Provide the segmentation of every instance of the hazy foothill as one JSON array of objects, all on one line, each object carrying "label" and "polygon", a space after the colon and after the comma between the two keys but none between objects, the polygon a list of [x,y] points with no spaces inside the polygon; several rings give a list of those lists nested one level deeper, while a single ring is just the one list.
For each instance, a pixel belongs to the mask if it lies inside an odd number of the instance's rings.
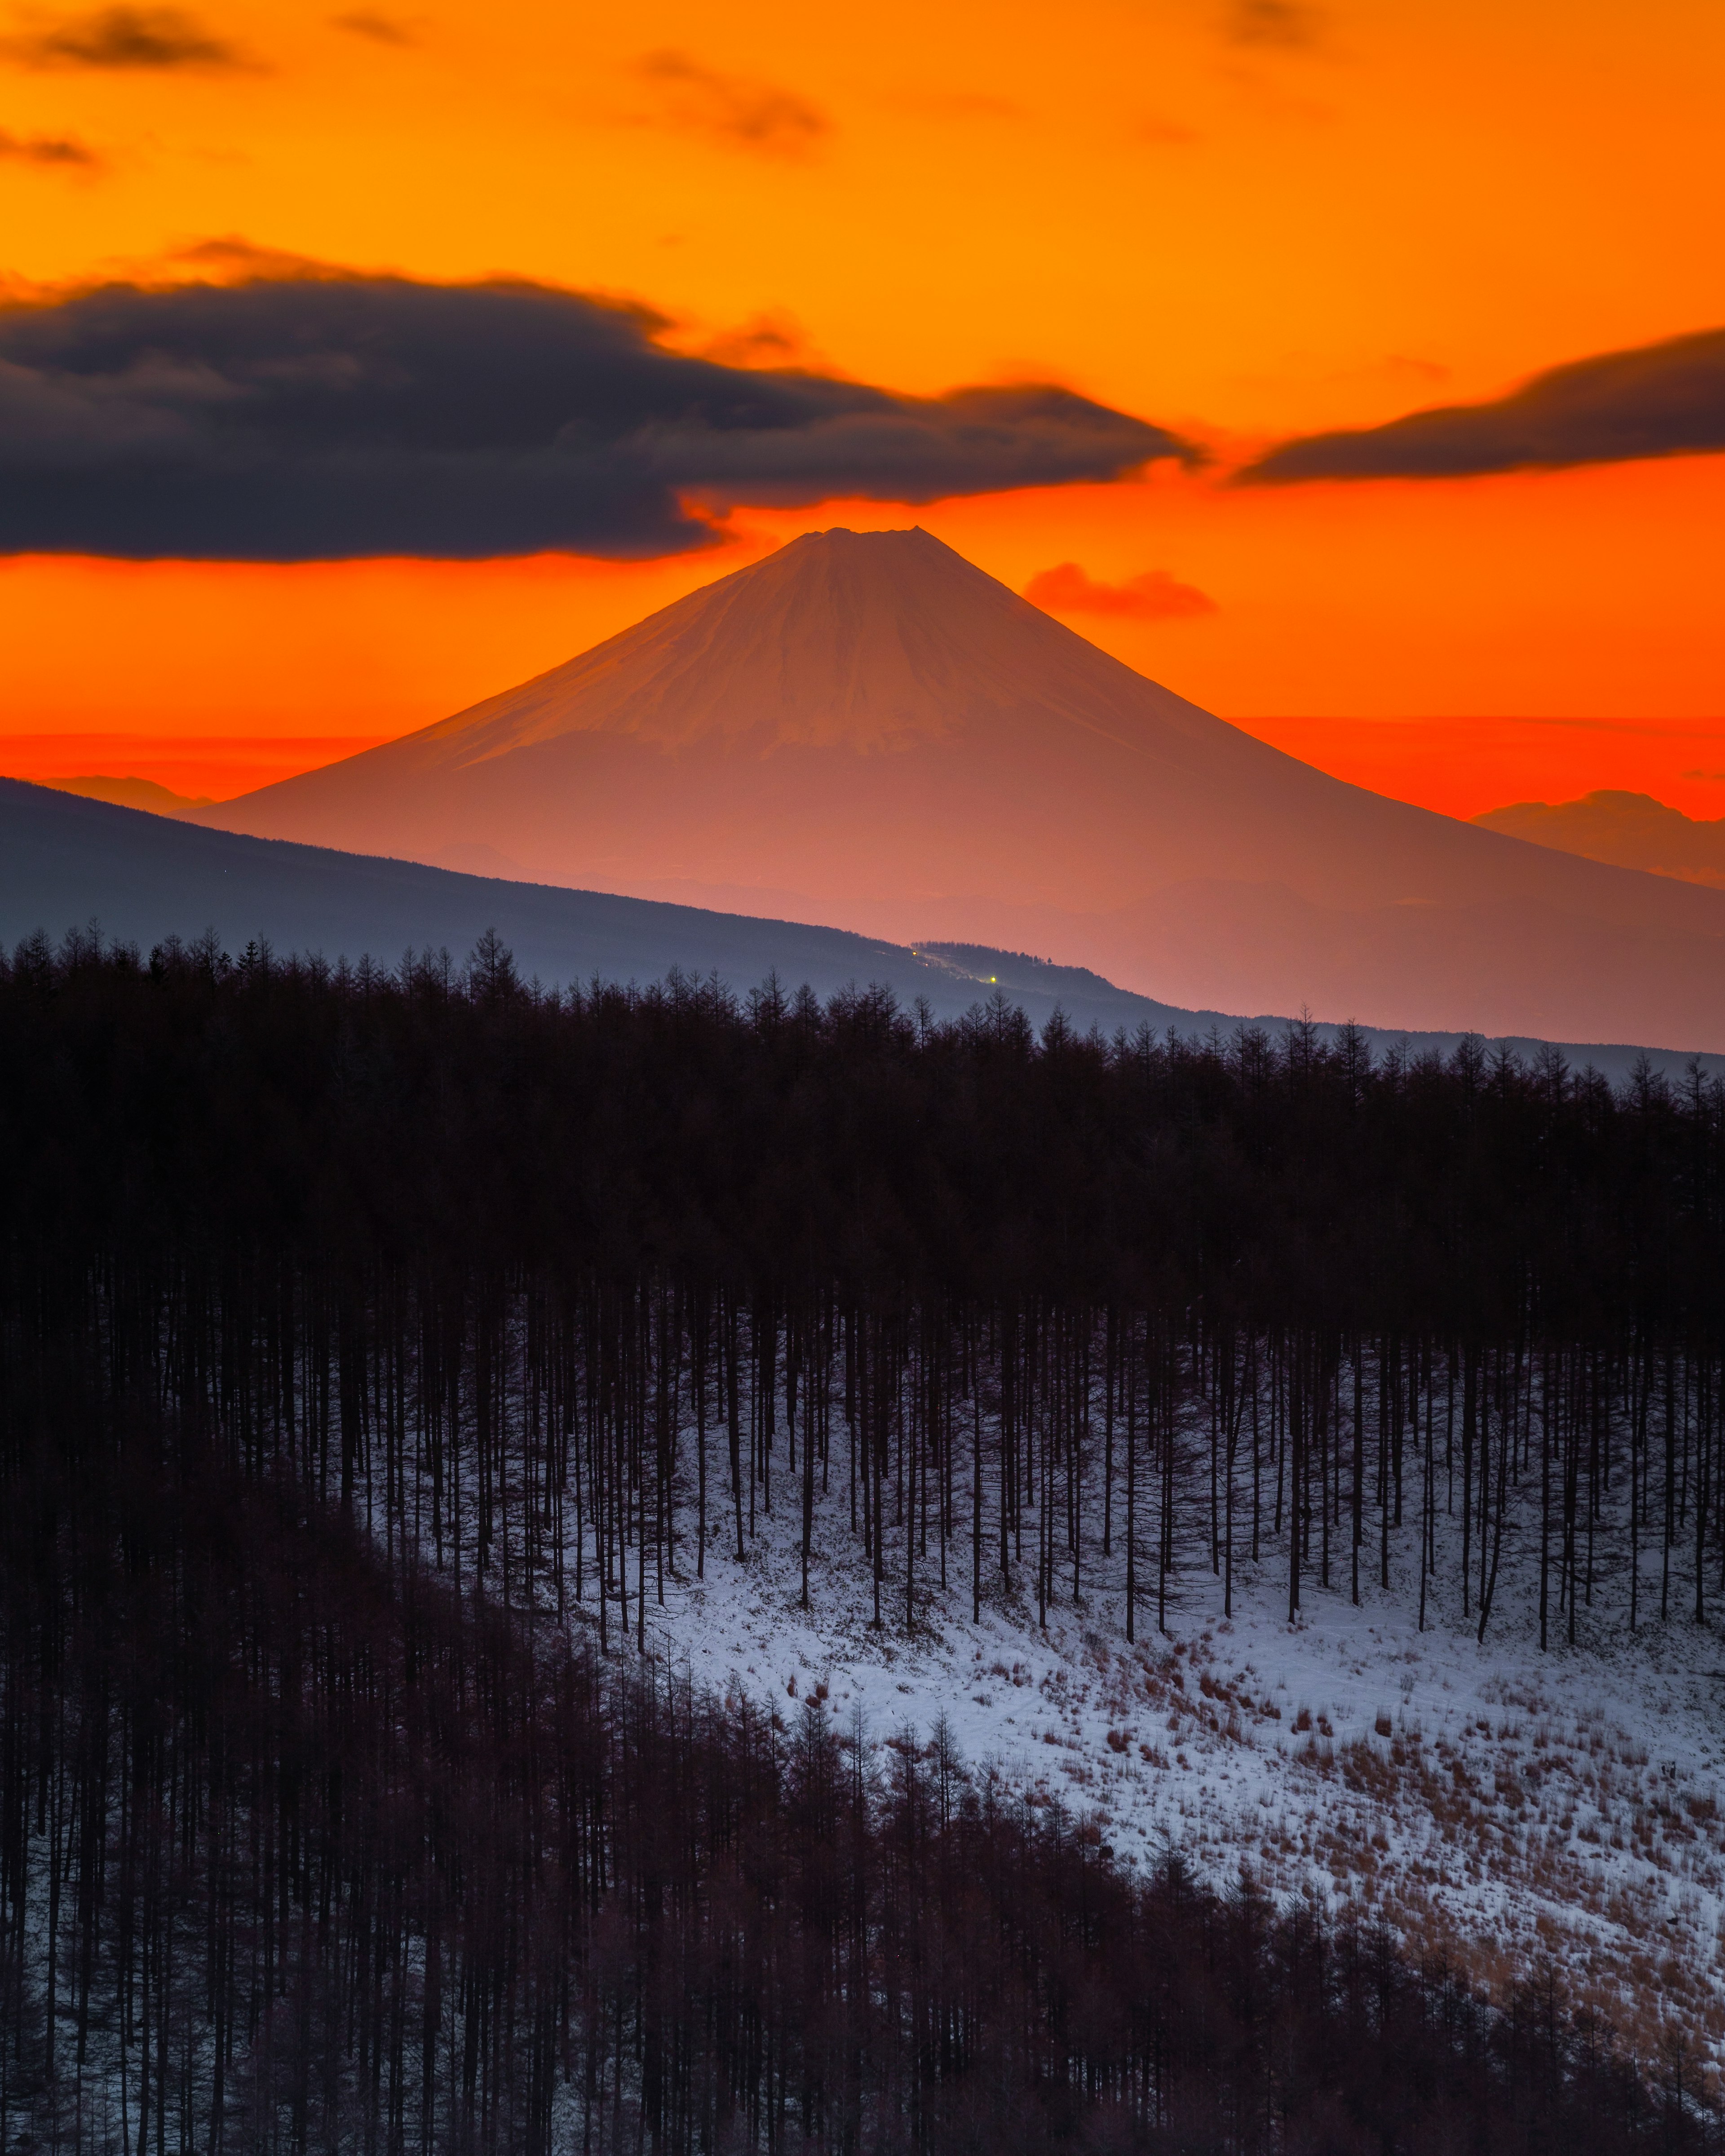
[{"label": "hazy foothill", "polygon": [[1484,827],[1597,860],[1717,886],[1725,881],[1725,820],[1691,818],[1646,794],[1604,788],[1568,803],[1522,802],[1487,812],[1472,820]]}]

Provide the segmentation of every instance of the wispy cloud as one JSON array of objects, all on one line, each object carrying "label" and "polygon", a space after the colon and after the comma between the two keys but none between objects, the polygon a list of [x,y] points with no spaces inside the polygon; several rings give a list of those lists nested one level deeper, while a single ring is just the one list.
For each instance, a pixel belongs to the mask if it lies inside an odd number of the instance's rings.
[{"label": "wispy cloud", "polygon": [[1324,20],[1322,11],[1299,0],[1234,0],[1222,23],[1222,35],[1230,44],[1243,47],[1298,51],[1315,49],[1323,40]]},{"label": "wispy cloud", "polygon": [[1459,477],[1531,467],[1561,467],[1725,450],[1725,330],[1711,330],[1636,348],[1590,357],[1542,372],[1511,394],[1487,403],[1429,408],[1372,429],[1332,431],[1285,442],[1236,475],[1242,484],[1276,484],[1312,480]]},{"label": "wispy cloud", "polygon": [[166,268],[169,282],[177,285],[191,278],[199,282],[287,281],[329,279],[363,274],[341,270],[293,251],[259,244],[238,234],[219,234],[179,245],[144,266],[141,282],[153,285],[160,281],[159,273]]},{"label": "wispy cloud", "polygon": [[376,43],[400,49],[416,47],[422,40],[423,19],[402,18],[362,8],[339,13],[329,18],[331,27]]},{"label": "wispy cloud", "polygon": [[692,351],[696,357],[726,366],[752,369],[800,368],[816,374],[834,372],[815,349],[803,326],[783,310],[758,312],[742,323],[720,331],[696,344],[680,343],[678,348]]},{"label": "wispy cloud", "polygon": [[637,76],[655,92],[660,122],[734,147],[773,156],[796,158],[809,156],[831,131],[831,122],[822,110],[799,94],[775,85],[714,69],[680,50],[665,49],[646,54],[636,65]]},{"label": "wispy cloud", "polygon": [[1178,582],[1166,570],[1146,571],[1114,585],[1093,579],[1076,563],[1068,562],[1037,573],[1024,588],[1024,597],[1047,613],[1153,620],[1193,619],[1217,612],[1216,603],[1197,588]]},{"label": "wispy cloud", "polygon": [[0,42],[0,51],[16,61],[34,68],[105,70],[251,69],[258,64],[240,48],[213,33],[198,18],[178,8],[116,6],[72,16]]},{"label": "wispy cloud", "polygon": [[95,151],[73,137],[41,136],[20,136],[0,128],[0,161],[28,163],[46,167],[90,171],[99,167],[103,161]]}]

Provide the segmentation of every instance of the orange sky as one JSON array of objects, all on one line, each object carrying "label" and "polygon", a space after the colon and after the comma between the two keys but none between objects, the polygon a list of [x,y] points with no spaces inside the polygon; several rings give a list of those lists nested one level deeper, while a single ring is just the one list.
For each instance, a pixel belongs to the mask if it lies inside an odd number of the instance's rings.
[{"label": "orange sky", "polygon": [[[1069,7],[829,9],[647,4],[622,12],[453,3],[321,14],[261,3],[189,9],[241,64],[205,70],[30,66],[21,39],[86,8],[0,9],[0,136],[82,145],[92,165],[0,155],[0,270],[28,287],[150,264],[215,234],[326,260],[449,279],[501,270],[649,301],[686,347],[797,355],[909,392],[1026,376],[1052,378],[1237,453],[1282,434],[1494,393],[1541,366],[1725,321],[1725,162],[1717,157],[1725,18],[1710,0],[1386,0],[1317,8],[1276,0],[1079,0]],[[1162,569],[1214,600],[1214,613],[1162,621],[1071,615],[1075,628],[1224,715],[1310,714],[1260,730],[1345,775],[1466,814],[1506,799],[1637,784],[1697,814],[1725,814],[1725,612],[1717,599],[1725,459],[1690,459],[1479,480],[1228,490],[1214,471],[896,510],[880,504],[737,515],[724,550],[670,562],[347,563],[290,567],[16,559],[0,563],[0,736],[131,737],[130,767],[196,792],[230,787],[248,737],[372,739],[419,725],[547,665],[800,528],[920,521],[1014,586],[1064,561],[1109,583]],[[55,750],[9,741],[4,764],[47,773]],[[201,776],[186,737],[221,738]],[[1502,716],[1600,724],[1507,727]]]}]

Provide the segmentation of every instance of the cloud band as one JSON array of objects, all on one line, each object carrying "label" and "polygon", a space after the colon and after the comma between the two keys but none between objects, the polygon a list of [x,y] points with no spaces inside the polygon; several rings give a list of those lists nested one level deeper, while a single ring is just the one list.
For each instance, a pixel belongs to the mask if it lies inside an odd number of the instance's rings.
[{"label": "cloud band", "polygon": [[1322,434],[1286,442],[1238,475],[1240,484],[1272,484],[1316,480],[1459,477],[1522,469],[1615,462],[1725,449],[1725,331],[1713,330],[1587,359],[1542,372],[1512,394],[1488,403],[1423,410],[1378,428]]},{"label": "cloud band", "polygon": [[554,550],[623,558],[683,552],[709,542],[711,531],[690,506],[798,505],[847,496],[914,502],[1024,486],[1111,479],[1154,459],[1191,453],[1163,429],[1055,388],[971,388],[929,400],[802,372],[747,371],[661,349],[647,312],[526,284],[432,286],[403,279],[331,275],[153,290],[124,284],[0,311],[0,551],[284,561],[398,554],[464,559]]}]

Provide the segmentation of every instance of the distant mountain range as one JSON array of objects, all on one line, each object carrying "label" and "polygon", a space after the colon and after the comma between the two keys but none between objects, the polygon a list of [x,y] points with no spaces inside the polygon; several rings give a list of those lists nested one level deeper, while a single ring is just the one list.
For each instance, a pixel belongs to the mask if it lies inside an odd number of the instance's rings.
[{"label": "distant mountain range", "polygon": [[41,782],[50,788],[92,799],[147,810],[159,815],[182,816],[215,803],[211,796],[186,796],[149,778],[130,775],[80,775],[49,778]]},{"label": "distant mountain range", "polygon": [[[1173,1028],[1184,1035],[1231,1034],[1242,1019],[1215,1009],[1180,1008],[1122,989],[1092,971],[1009,950],[953,942],[905,947],[829,927],[482,876],[219,831],[18,781],[0,778],[0,939],[11,945],[40,929],[56,940],[94,921],[105,937],[149,947],[173,934],[189,942],[211,929],[231,954],[266,939],[277,951],[397,963],[405,949],[447,949],[459,967],[489,927],[511,948],[522,976],[562,986],[598,979],[648,984],[676,969],[703,978],[715,973],[741,994],[775,975],[788,989],[807,983],[824,998],[850,988],[886,987],[907,1010],[923,1002],[936,1018],[953,1019],[999,994],[1043,1028],[1058,1009],[1079,1031]],[[1641,1051],[1622,1044],[1560,1044],[1573,1065],[1589,1063],[1615,1080],[1627,1075]],[[1378,1053],[1403,1042],[1410,1054],[1453,1050],[1458,1034],[1367,1031]],[[1689,1060],[1682,1049],[1653,1050],[1653,1064],[1678,1076]],[[1288,1020],[1268,1014],[1249,1021],[1278,1031]],[[1725,1056],[1707,1055],[1703,1067],[1725,1075]],[[1529,1054],[1541,1043],[1523,1036],[1507,1045]]]},{"label": "distant mountain range", "polygon": [[1725,893],[1580,859],[1364,792],[1282,754],[1147,680],[1021,599],[924,531],[814,533],[679,602],[558,669],[412,736],[194,814],[225,829],[497,875],[839,927],[903,947],[923,938],[1035,951],[1174,1004],[1362,1017],[1377,1025],[1725,1048]]},{"label": "distant mountain range", "polygon": [[1725,887],[1725,819],[1695,819],[1643,793],[1599,789],[1568,803],[1523,802],[1487,812],[1471,819],[1482,828],[1589,859],[1717,887]]}]

